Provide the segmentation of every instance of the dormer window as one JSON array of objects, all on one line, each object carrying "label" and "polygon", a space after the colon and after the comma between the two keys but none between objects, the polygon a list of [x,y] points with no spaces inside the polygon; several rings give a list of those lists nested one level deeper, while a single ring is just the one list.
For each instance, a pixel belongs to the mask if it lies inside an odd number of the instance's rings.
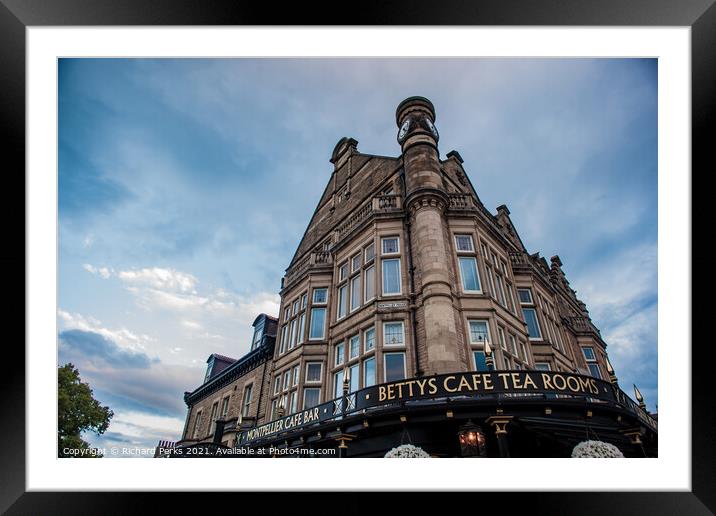
[{"label": "dormer window", "polygon": [[205,377],[204,382],[205,383],[210,379],[214,364],[214,356],[212,355],[209,359],[206,373]]}]

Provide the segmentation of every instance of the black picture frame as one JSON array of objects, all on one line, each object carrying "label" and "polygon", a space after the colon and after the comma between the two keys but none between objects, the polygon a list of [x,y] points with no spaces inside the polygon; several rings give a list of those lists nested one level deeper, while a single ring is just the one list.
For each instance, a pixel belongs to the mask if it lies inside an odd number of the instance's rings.
[{"label": "black picture frame", "polygon": [[[692,179],[714,169],[709,134],[713,134],[716,81],[716,8],[713,0],[569,0],[477,0],[469,3],[456,0],[392,0],[367,4],[289,3],[282,5],[258,2],[181,0],[166,2],[138,0],[0,0],[0,111],[5,180],[13,183],[5,188],[15,198],[25,186],[25,114],[25,30],[28,26],[147,25],[412,25],[691,26],[692,118]],[[488,502],[534,514],[710,514],[716,511],[716,448],[713,437],[716,420],[716,405],[711,391],[712,353],[710,344],[691,345],[692,367],[692,490],[688,492],[619,492],[604,496],[600,493],[481,493],[480,504]],[[0,430],[4,441],[0,447],[0,510],[12,514],[119,514],[147,507],[148,502],[160,503],[167,513],[172,505],[186,505],[185,496],[179,493],[107,493],[25,492],[25,354],[17,339],[5,339],[5,359],[2,377]],[[3,253],[2,261],[7,271],[25,270],[25,230],[18,224],[6,224],[5,231],[14,245],[11,253]],[[211,493],[211,507],[218,511],[229,507],[238,508],[235,495]],[[25,305],[14,298],[5,313],[8,326],[18,326]],[[373,511],[367,499],[358,497],[343,512]],[[15,221],[21,208],[9,202],[1,203],[5,221]],[[704,320],[705,303],[693,303],[692,321]],[[400,498],[403,513],[413,503],[422,503],[422,495]],[[684,332],[684,342],[669,344],[686,350],[691,336]],[[707,270],[700,259],[693,257],[692,270]],[[20,274],[14,273],[12,281],[20,283]],[[270,505],[285,503],[272,498]]]}]

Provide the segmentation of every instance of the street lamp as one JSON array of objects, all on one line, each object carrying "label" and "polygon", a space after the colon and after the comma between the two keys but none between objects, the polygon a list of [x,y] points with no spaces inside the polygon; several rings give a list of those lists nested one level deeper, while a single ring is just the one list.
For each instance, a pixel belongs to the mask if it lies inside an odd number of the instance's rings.
[{"label": "street lamp", "polygon": [[494,360],[492,351],[491,346],[490,346],[488,341],[484,340],[484,351],[486,360],[486,364],[489,371],[495,370],[494,369]]},{"label": "street lamp", "polygon": [[477,425],[470,420],[466,423],[459,427],[458,435],[461,451],[461,455],[464,457],[486,457],[486,451],[485,447],[486,439],[481,427]]},{"label": "street lamp", "polygon": [[633,385],[635,396],[638,402],[641,409],[646,410],[646,407],[643,396],[635,384]]},{"label": "street lamp", "polygon": [[609,357],[605,357],[606,366],[609,377],[612,384],[617,384],[618,380],[615,374],[615,372],[608,358]]}]

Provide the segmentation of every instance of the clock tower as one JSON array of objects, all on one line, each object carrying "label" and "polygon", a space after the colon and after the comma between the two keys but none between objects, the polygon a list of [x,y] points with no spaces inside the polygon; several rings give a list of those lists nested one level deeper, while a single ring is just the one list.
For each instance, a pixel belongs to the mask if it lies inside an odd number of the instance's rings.
[{"label": "clock tower", "polygon": [[396,113],[396,120],[399,128],[398,141],[401,145],[406,189],[405,205],[409,211],[410,239],[414,243],[415,301],[417,312],[423,312],[423,317],[417,317],[418,321],[423,321],[417,332],[418,355],[425,357],[423,374],[435,374],[466,370],[466,360],[461,356],[457,328],[453,288],[455,274],[451,272],[451,257],[445,212],[449,202],[443,178],[438,149],[439,136],[435,124],[435,111],[431,102],[423,97],[410,97],[399,104]]}]

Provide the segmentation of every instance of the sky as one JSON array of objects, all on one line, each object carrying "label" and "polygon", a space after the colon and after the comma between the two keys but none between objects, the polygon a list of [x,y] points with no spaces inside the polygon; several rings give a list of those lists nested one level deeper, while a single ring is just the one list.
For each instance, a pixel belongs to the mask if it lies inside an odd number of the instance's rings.
[{"label": "sky", "polygon": [[278,315],[280,281],[332,172],[330,154],[341,136],[355,137],[362,153],[399,156],[394,111],[402,99],[415,95],[427,96],[436,107],[441,157],[456,149],[483,203],[492,211],[505,203],[527,249],[548,258],[558,253],[567,277],[600,329],[622,388],[630,394],[637,383],[651,411],[657,404],[657,68],[655,59],[61,59],[59,63],[59,218],[58,363],[73,362],[99,399],[116,413],[104,436],[86,435],[93,447],[155,446],[160,439],[178,440],[187,414],[182,395],[202,383],[208,356],[213,352],[237,358],[248,351],[254,317],[262,312]]}]

